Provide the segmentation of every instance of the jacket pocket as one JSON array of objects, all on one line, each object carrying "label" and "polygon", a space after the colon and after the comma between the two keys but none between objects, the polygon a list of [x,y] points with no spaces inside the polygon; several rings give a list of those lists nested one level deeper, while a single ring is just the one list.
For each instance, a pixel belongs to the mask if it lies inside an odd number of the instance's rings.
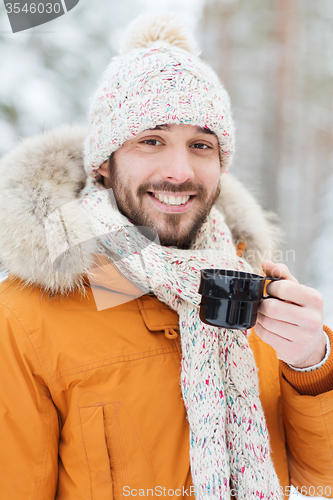
[{"label": "jacket pocket", "polygon": [[120,402],[104,403],[96,393],[89,392],[81,395],[79,406],[83,438],[90,479],[92,500],[115,500],[122,499],[129,495],[128,491],[150,488],[152,484],[153,476],[151,468],[137,431],[134,426],[126,407]]},{"label": "jacket pocket", "polygon": [[[109,456],[105,437],[104,416],[104,406],[97,394],[93,393],[86,393],[81,396],[79,409],[83,439],[90,480],[90,495],[86,497],[95,500],[113,500],[113,490]],[[87,397],[91,401],[92,397],[97,401],[92,405],[86,407]]]},{"label": "jacket pocket", "polygon": [[111,473],[113,485],[114,498],[118,500],[123,498],[129,495],[129,491],[135,489],[138,493],[140,489],[144,489],[152,487],[152,471],[146,454],[139,435],[124,404],[120,402],[113,402],[105,405],[104,409],[105,415],[105,426],[107,443],[110,454],[111,469]]}]

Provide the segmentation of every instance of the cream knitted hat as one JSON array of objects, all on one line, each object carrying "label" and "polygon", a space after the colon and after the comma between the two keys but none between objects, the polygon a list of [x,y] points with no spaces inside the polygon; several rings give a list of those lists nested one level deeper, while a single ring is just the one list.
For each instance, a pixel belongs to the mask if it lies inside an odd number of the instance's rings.
[{"label": "cream knitted hat", "polygon": [[126,141],[143,131],[164,124],[189,124],[208,128],[216,134],[219,139],[221,166],[224,171],[230,164],[234,146],[234,129],[231,114],[229,96],[214,71],[200,59],[191,33],[173,13],[165,13],[138,17],[128,26],[121,49],[121,55],[112,59],[91,102],[90,117],[92,128],[85,144],[85,170],[90,177],[98,177],[97,171],[101,164]]}]

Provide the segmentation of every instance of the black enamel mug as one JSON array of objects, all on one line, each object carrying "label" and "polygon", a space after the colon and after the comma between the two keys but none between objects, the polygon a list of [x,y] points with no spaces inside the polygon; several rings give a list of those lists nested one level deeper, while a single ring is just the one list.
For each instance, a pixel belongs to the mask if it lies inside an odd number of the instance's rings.
[{"label": "black enamel mug", "polygon": [[259,306],[263,299],[268,298],[277,298],[265,293],[265,284],[270,281],[276,281],[282,278],[268,277],[246,272],[221,269],[203,269],[201,272],[201,278],[199,292],[202,296],[199,314],[201,321],[209,325],[233,329],[240,329],[244,330],[255,325]]}]

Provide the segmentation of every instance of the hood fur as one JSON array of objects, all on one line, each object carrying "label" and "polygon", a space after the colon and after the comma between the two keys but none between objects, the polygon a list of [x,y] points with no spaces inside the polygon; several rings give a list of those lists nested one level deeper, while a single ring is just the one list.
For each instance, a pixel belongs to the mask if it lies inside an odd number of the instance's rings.
[{"label": "hood fur", "polygon": [[[20,279],[25,284],[39,286],[49,293],[66,293],[78,288],[84,290],[84,276],[94,263],[95,241],[91,238],[92,232],[87,217],[74,200],[78,200],[86,182],[86,176],[83,165],[83,144],[88,132],[86,128],[78,126],[66,126],[24,140],[0,161],[0,258],[1,268]],[[270,221],[271,216],[262,210],[253,197],[237,179],[231,175],[222,174],[221,183],[221,193],[216,205],[225,215],[226,222],[231,230],[235,244],[242,240],[247,246],[244,256],[257,272],[261,271],[262,258],[270,258],[279,238],[279,231]],[[75,249],[70,256],[72,273],[63,273],[52,265],[45,227],[45,223],[50,213],[73,201],[69,219],[66,215],[66,240],[69,248]]]}]

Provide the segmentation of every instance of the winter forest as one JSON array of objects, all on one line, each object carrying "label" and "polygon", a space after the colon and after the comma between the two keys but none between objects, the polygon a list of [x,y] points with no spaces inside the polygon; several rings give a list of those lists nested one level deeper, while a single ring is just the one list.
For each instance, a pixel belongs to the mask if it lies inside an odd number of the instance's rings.
[{"label": "winter forest", "polygon": [[300,282],[316,288],[323,294],[325,301],[325,323],[332,328],[333,322],[333,0],[184,0],[102,0],[98,2],[80,0],[79,4],[68,13],[44,25],[18,33],[12,33],[3,2],[0,8],[0,53],[1,69],[0,92],[0,158],[20,139],[65,123],[87,123],[89,100],[104,69],[112,56],[117,53],[121,37],[128,22],[141,13],[168,10],[178,12],[194,32],[202,50],[202,56],[218,73],[230,95],[236,127],[236,152],[231,171],[246,184],[265,208],[276,213],[283,232],[281,251],[275,255],[275,260],[285,262]]}]

